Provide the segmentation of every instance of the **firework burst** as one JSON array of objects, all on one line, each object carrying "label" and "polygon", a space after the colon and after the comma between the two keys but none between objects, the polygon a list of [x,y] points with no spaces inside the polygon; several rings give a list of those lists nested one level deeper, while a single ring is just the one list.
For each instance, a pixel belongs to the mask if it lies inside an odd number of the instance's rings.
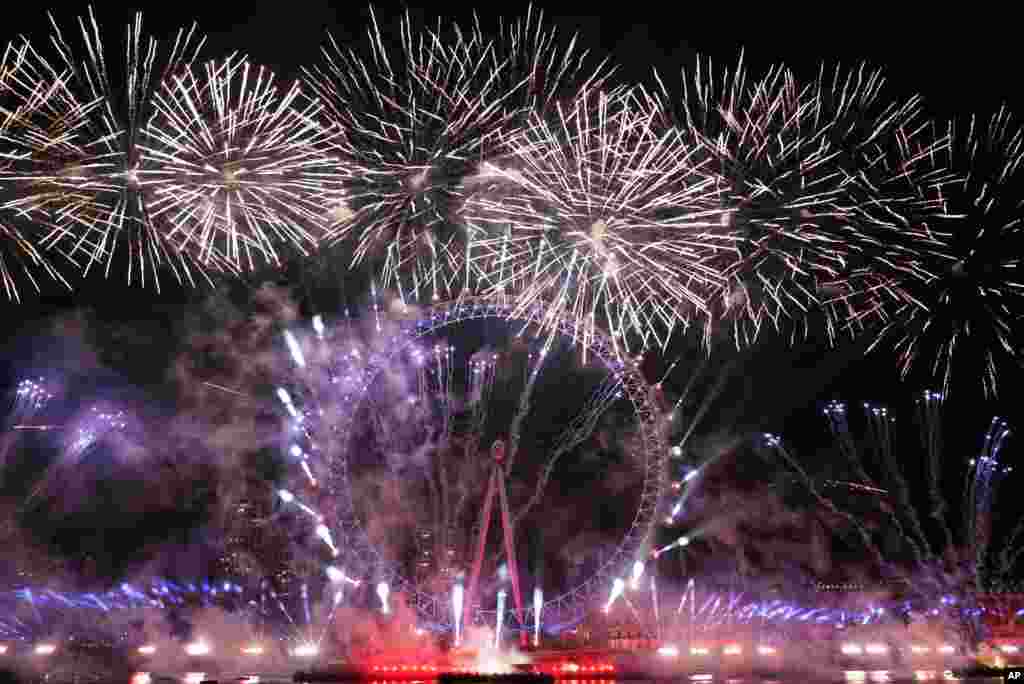
[{"label": "firework burst", "polygon": [[142,129],[152,111],[152,95],[162,79],[190,64],[203,44],[194,29],[179,31],[170,51],[161,51],[158,41],[143,34],[141,14],[127,27],[121,81],[113,81],[108,65],[108,53],[92,10],[78,21],[80,41],[74,48],[53,19],[52,55],[46,56],[24,39],[14,49],[19,67],[6,90],[17,108],[30,113],[12,133],[5,136],[7,163],[0,177],[6,189],[2,207],[31,222],[41,247],[62,254],[84,274],[101,267],[108,277],[118,253],[126,255],[128,282],[160,287],[160,271],[168,269],[179,283],[194,284],[202,269],[170,245],[152,221],[148,205],[149,190],[139,143]]},{"label": "firework burst", "polygon": [[368,260],[379,264],[384,286],[396,286],[401,292],[441,299],[460,287],[468,236],[453,216],[467,186],[475,187],[482,164],[496,153],[497,136],[525,123],[530,111],[547,108],[561,98],[570,97],[588,84],[599,84],[611,73],[604,62],[590,69],[586,52],[578,50],[574,39],[564,46],[553,31],[545,29],[542,14],[531,9],[521,21],[500,25],[497,38],[489,38],[478,22],[467,32],[456,26],[425,31],[414,28],[408,15],[401,21],[399,47],[387,47],[375,18],[369,32],[370,54],[367,60],[331,41],[323,65],[306,71],[308,80],[329,106],[330,115],[346,132],[338,150],[348,179],[342,194],[333,204],[334,223],[327,242],[345,244],[351,249],[353,266]]},{"label": "firework burst", "polygon": [[318,122],[322,106],[314,99],[306,99],[298,82],[281,91],[272,73],[235,55],[227,59],[190,69],[165,80],[154,99],[155,115],[144,131],[143,155],[148,182],[152,184],[151,216],[160,223],[166,239],[179,250],[192,252],[202,264],[222,259],[235,269],[251,269],[262,263],[279,264],[278,243],[284,243],[306,254],[318,245],[325,219],[323,200],[333,178],[332,161],[323,152],[335,133]]},{"label": "firework burst", "polygon": [[[68,283],[49,263],[17,226],[16,222],[0,218],[0,283],[9,299],[18,302],[21,298],[17,281],[22,276],[27,279],[37,292],[40,288],[36,275],[38,271],[68,287]],[[0,106],[0,138],[6,149],[10,136],[17,136],[22,132],[32,110],[42,106],[44,92],[37,91],[35,96],[19,103],[11,110]],[[25,50],[14,50],[9,44],[0,63],[0,93],[5,96],[17,87],[25,54]],[[0,174],[6,170],[11,163],[6,157],[0,165]],[[0,186],[0,193],[7,189],[5,184]]]},{"label": "firework burst", "polygon": [[[1024,202],[1021,198],[1024,152],[1024,133],[1018,120],[1004,108],[990,118],[987,125],[973,116],[963,127],[953,123],[934,137],[947,143],[927,160],[940,170],[925,191],[943,207],[941,213],[930,221],[914,225],[912,230],[930,240],[932,248],[922,253],[915,277],[902,277],[898,285],[905,293],[904,304],[878,333],[872,346],[891,341],[899,356],[901,373],[905,376],[916,366],[930,362],[930,373],[941,380],[945,392],[950,389],[955,365],[959,376],[979,376],[987,396],[997,393],[999,369],[1019,360],[1020,311],[1024,300],[1024,285],[1019,272]],[[941,170],[947,168],[958,169],[956,177]]]},{"label": "firework burst", "polygon": [[922,246],[907,240],[895,241],[894,208],[919,214],[938,205],[903,191],[912,185],[907,177],[935,172],[919,162],[931,151],[921,142],[920,98],[893,103],[881,96],[885,80],[879,70],[822,67],[817,79],[802,85],[791,71],[779,65],[759,78],[750,78],[741,58],[737,67],[717,78],[710,63],[700,62],[692,75],[683,73],[683,98],[675,99],[659,79],[660,90],[644,98],[663,124],[681,130],[707,161],[706,168],[717,176],[723,199],[722,230],[730,234],[736,251],[725,254],[721,266],[728,279],[720,291],[714,315],[732,321],[736,341],[752,342],[766,322],[778,330],[788,321],[807,332],[810,312],[822,313],[829,339],[864,323],[867,313],[879,315],[879,305],[900,300],[900,294],[884,287],[906,272]]},{"label": "firework burst", "polygon": [[0,107],[0,207],[3,211],[0,221],[0,281],[8,298],[13,301],[20,301],[19,280],[24,276],[36,291],[40,290],[38,275],[44,275],[70,288],[69,284],[30,240],[38,235],[38,227],[30,218],[34,204],[11,199],[17,185],[16,169],[25,157],[19,142],[44,146],[51,140],[59,147],[64,139],[59,135],[50,135],[61,127],[49,106],[55,100],[60,101],[66,92],[60,84],[45,84],[33,79],[28,62],[28,45],[8,45],[0,62],[0,93],[5,101]]},{"label": "firework burst", "polygon": [[471,270],[481,288],[491,294],[510,294],[525,308],[544,300],[554,302],[551,311],[569,312],[578,322],[583,335],[600,319],[618,335],[632,331],[647,341],[707,312],[706,293],[720,287],[724,279],[713,265],[714,256],[730,246],[716,237],[720,211],[714,181],[694,161],[693,151],[673,130],[656,137],[649,125],[649,116],[631,107],[628,91],[606,93],[583,93],[570,105],[556,104],[552,117],[534,113],[527,124],[503,141],[515,162],[506,167],[491,165],[492,182],[481,186],[465,200],[461,214],[472,235]]},{"label": "firework burst", "polygon": [[345,131],[336,148],[348,180],[331,210],[334,222],[326,238],[329,244],[346,243],[352,249],[353,266],[368,259],[383,260],[383,284],[439,297],[450,288],[464,250],[457,227],[449,220],[454,185],[486,151],[495,132],[511,121],[492,67],[489,46],[478,44],[482,37],[459,34],[449,42],[436,32],[416,32],[408,16],[401,22],[400,49],[391,50],[383,40],[375,18],[369,31],[370,61],[342,48],[333,39],[324,51],[324,64],[306,71],[311,86],[327,104],[329,116]]}]

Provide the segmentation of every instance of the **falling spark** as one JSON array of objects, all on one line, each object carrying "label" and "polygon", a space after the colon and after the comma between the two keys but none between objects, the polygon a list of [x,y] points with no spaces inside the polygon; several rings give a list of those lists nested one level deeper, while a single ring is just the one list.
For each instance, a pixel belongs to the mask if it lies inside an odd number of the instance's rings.
[{"label": "falling spark", "polygon": [[620,578],[615,578],[612,587],[609,598],[604,607],[604,612],[609,613],[614,602],[623,594],[625,587],[625,582]]},{"label": "falling spark", "polygon": [[290,354],[293,361],[299,368],[306,368],[306,363],[300,344],[291,331],[286,330],[284,333],[284,337]]},{"label": "falling spark", "polygon": [[456,646],[461,645],[462,641],[462,619],[463,613],[464,591],[463,584],[460,582],[455,584],[452,594],[452,605],[455,628],[455,640]]},{"label": "falling spark", "polygon": [[390,590],[388,583],[384,582],[379,582],[376,587],[376,593],[381,603],[381,612],[386,615],[391,613],[390,612],[389,598]]},{"label": "falling spark", "polygon": [[540,587],[535,587],[533,593],[534,627],[533,643],[534,647],[538,647],[540,640],[540,632],[542,620],[543,602],[543,593]]}]

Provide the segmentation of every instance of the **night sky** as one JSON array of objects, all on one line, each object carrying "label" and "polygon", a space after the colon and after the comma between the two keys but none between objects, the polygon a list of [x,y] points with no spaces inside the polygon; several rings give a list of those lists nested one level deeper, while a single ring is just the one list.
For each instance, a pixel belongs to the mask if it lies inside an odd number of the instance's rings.
[{"label": "night sky", "polygon": [[[878,13],[857,5],[818,5],[814,13],[747,9],[740,6],[679,3],[659,15],[654,4],[613,3],[598,17],[581,14],[599,5],[592,3],[553,3],[547,24],[558,26],[564,36],[578,31],[580,43],[600,58],[611,57],[623,82],[649,82],[652,66],[674,84],[680,67],[692,68],[698,54],[709,56],[721,67],[733,65],[741,48],[754,75],[780,60],[804,74],[814,74],[820,61],[850,63],[864,60],[887,69],[891,95],[923,94],[930,112],[939,118],[974,112],[986,117],[1004,103],[1019,112],[1024,111],[1017,70],[1019,40],[1009,17]],[[56,365],[74,363],[79,353],[53,337],[53,320],[81,319],[108,380],[102,383],[108,392],[144,392],[156,413],[169,410],[168,364],[176,342],[188,331],[187,312],[200,305],[208,290],[184,291],[169,283],[163,293],[125,287],[120,273],[107,282],[94,275],[71,296],[54,296],[52,291],[16,306],[0,300],[0,378],[15,379],[33,359],[51,361]],[[725,347],[716,351],[700,382],[710,387],[724,373],[728,379],[708,418],[720,429],[733,425],[782,433],[792,438],[803,431],[810,446],[822,437],[822,423],[815,413],[821,401],[835,397],[869,398],[904,406],[926,383],[922,378],[900,383],[892,356],[881,350],[866,358],[859,343],[828,350],[815,340],[792,348],[770,336],[755,349],[737,353]],[[340,42],[364,45],[369,9],[357,3],[306,1],[291,3],[253,3],[228,12],[229,3],[168,2],[145,6],[146,31],[169,39],[179,27],[195,21],[209,38],[204,56],[222,57],[237,49],[286,78],[298,77],[301,65],[315,63],[326,31]],[[970,452],[993,412],[1000,411],[1019,424],[1014,382],[1004,374],[1002,403],[980,400],[980,383],[969,383],[947,408],[947,425],[958,457]],[[313,276],[294,277],[312,268],[296,261],[283,274],[264,272],[248,278],[248,282],[306,282],[298,291],[306,311],[330,311],[332,289],[309,284]],[[45,7],[28,5],[18,14],[7,14],[0,33],[4,43],[22,33],[44,41],[49,33]],[[132,13],[103,3],[98,12],[107,41],[119,41]],[[451,15],[452,3],[412,11],[414,18],[469,21],[471,10]],[[396,32],[402,5],[379,2],[375,7],[384,34]],[[695,369],[704,352],[689,338],[677,341],[666,357],[692,359]],[[68,2],[61,5],[58,23],[68,32],[86,4]],[[356,278],[342,288],[346,300],[357,301],[363,286]],[[525,4],[499,3],[503,15],[513,19],[526,9]],[[224,285],[242,302],[247,284]],[[485,25],[492,23],[491,4],[479,13]],[[187,518],[173,524],[186,526],[199,523]]]}]

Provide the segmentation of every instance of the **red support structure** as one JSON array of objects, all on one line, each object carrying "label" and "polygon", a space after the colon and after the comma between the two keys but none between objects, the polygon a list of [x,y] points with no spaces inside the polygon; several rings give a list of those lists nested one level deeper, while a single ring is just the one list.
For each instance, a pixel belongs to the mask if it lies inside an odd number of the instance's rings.
[{"label": "red support structure", "polygon": [[470,624],[477,587],[481,570],[482,563],[489,527],[494,496],[494,491],[497,484],[497,471],[492,471],[481,517],[479,534],[468,586],[464,598],[463,630],[467,629]]},{"label": "red support structure", "polygon": [[520,590],[517,561],[515,553],[514,534],[506,493],[503,471],[499,465],[496,469],[499,482],[499,490],[505,547],[509,574],[511,581],[516,612],[516,616],[520,624],[521,641],[526,645],[526,635],[522,595]]},{"label": "red support structure", "polygon": [[506,494],[503,462],[505,451],[505,444],[501,439],[492,444],[491,452],[495,462],[492,469],[481,515],[479,533],[468,587],[464,599],[463,631],[470,624],[480,576],[496,491],[499,495],[504,542],[516,613],[521,627],[521,641],[525,643],[526,637],[523,602],[519,582],[514,540],[514,531]]}]

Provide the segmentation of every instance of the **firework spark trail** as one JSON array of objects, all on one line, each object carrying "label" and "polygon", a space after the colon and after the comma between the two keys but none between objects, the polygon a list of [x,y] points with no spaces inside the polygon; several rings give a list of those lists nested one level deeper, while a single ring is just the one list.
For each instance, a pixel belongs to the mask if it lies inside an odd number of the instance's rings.
[{"label": "firework spark trail", "polygon": [[49,262],[15,226],[4,224],[0,218],[0,285],[9,300],[20,303],[21,295],[18,285],[18,279],[22,277],[28,280],[34,291],[38,293],[42,291],[36,271],[61,284],[68,290],[72,289],[70,284]]},{"label": "firework spark trail", "polygon": [[513,517],[513,526],[517,525],[541,499],[555,467],[561,457],[591,437],[597,424],[606,409],[621,397],[621,378],[612,373],[594,390],[583,409],[576,415],[570,424],[556,440],[550,456],[537,480],[534,492],[530,499],[518,509]]},{"label": "firework spark trail", "polygon": [[919,411],[919,422],[922,432],[922,443],[925,449],[928,463],[929,493],[931,505],[930,517],[938,523],[942,531],[944,540],[943,548],[953,548],[953,533],[946,516],[948,506],[941,490],[941,453],[942,449],[941,412],[943,397],[942,393],[926,390],[918,401]]},{"label": "firework spark trail", "polygon": [[1016,524],[1008,536],[1003,548],[998,557],[998,566],[995,571],[996,576],[1001,579],[1013,577],[1014,570],[1024,554],[1024,544],[1021,544],[1022,538],[1024,534],[1024,517],[1021,517]]},{"label": "firework spark trail", "polygon": [[[999,539],[1000,548],[993,550],[992,512],[999,483],[1014,468],[1002,462],[1001,455],[1010,434],[1007,424],[998,417],[993,419],[983,439],[979,454],[970,460],[966,469],[962,505],[964,516],[960,536],[956,539],[942,512],[948,508],[944,502],[938,507],[934,498],[941,497],[940,482],[930,472],[925,475],[930,512],[940,520],[945,547],[942,554],[930,553],[925,557],[915,549],[913,565],[898,570],[907,572],[911,590],[931,602],[937,596],[943,596],[942,604],[947,605],[947,596],[956,596],[961,604],[950,616],[967,639],[977,639],[980,626],[977,618],[980,609],[974,597],[983,592],[1013,589],[1016,565],[1024,553],[1017,545],[1024,530],[1024,522],[1019,522],[1007,536]],[[926,464],[931,471],[931,457],[939,447],[940,437],[936,427],[927,423],[938,419],[942,396],[936,392],[926,392],[918,409],[924,414],[923,423]],[[894,523],[900,518],[913,521],[916,534],[925,545],[930,544],[918,519],[909,480],[901,472],[894,477],[901,480],[908,491],[894,498],[899,510],[886,506]],[[877,407],[868,404],[869,436],[890,440],[887,428],[871,424]],[[809,489],[814,485],[790,456],[788,460]],[[903,541],[913,546],[915,540],[899,530]],[[893,458],[894,454],[882,446],[882,458]],[[865,547],[872,549],[870,535],[863,533]],[[844,451],[849,447],[841,445],[842,435],[837,433],[837,446]],[[829,416],[830,423],[845,420],[841,417]],[[882,413],[877,419],[889,423],[889,418]],[[893,460],[887,467],[897,469],[897,463]],[[879,568],[892,567],[880,564]]]},{"label": "firework spark trail", "polygon": [[683,592],[674,618],[672,627],[676,627],[678,623],[678,619],[682,614],[684,609],[688,604],[690,608],[689,621],[691,625],[695,622],[696,598],[696,589],[694,579],[689,579]]},{"label": "firework spark trail", "polygon": [[[487,359],[486,355],[475,364],[471,363],[469,380],[470,398],[473,407],[471,423],[462,453],[464,464],[479,464],[480,443],[483,437],[488,414],[489,398],[493,390],[496,373],[496,358]],[[450,506],[450,492],[452,487],[447,468],[446,450],[442,449],[439,453],[441,457],[439,464],[446,497],[444,501],[445,512],[443,536],[441,538],[448,548],[451,541],[453,522],[462,516],[470,496],[476,493],[472,488],[465,486],[465,481],[460,477],[458,486],[459,496],[454,507]]]},{"label": "firework spark trail", "polygon": [[19,103],[27,102],[36,93],[47,90],[51,93],[29,130],[7,139],[16,146],[6,157],[15,162],[2,176],[13,182],[16,196],[4,205],[21,211],[40,226],[40,246],[62,254],[86,275],[96,265],[109,277],[116,254],[126,253],[128,282],[160,287],[160,271],[167,267],[180,284],[195,285],[196,275],[206,278],[205,272],[184,255],[173,250],[149,215],[147,179],[139,146],[141,130],[152,113],[153,95],[162,79],[192,63],[204,43],[196,34],[196,27],[178,32],[170,51],[160,51],[158,41],[143,35],[141,12],[126,29],[123,83],[110,81],[107,52],[92,8],[86,17],[78,17],[80,43],[74,49],[51,14],[53,33],[50,43],[56,55],[52,61],[25,41],[18,47],[25,60],[24,75],[14,96]]},{"label": "firework spark trail", "polygon": [[205,64],[202,71],[191,67],[167,79],[154,96],[154,116],[144,130],[143,161],[151,166],[146,175],[153,186],[150,215],[166,224],[166,239],[182,251],[191,251],[202,264],[222,258],[234,269],[251,269],[262,263],[280,264],[276,245],[283,242],[305,255],[319,243],[325,226],[324,200],[340,177],[336,172],[337,163],[324,151],[337,138],[338,130],[318,123],[324,105],[305,97],[298,82],[281,91],[272,73],[238,56]]},{"label": "firework spark trail", "polygon": [[283,601],[274,589],[270,587],[269,592],[271,597],[276,603],[279,609],[293,628],[298,629],[298,625]]},{"label": "firework spark trail", "polygon": [[76,468],[95,446],[114,433],[124,433],[129,427],[129,415],[123,410],[107,407],[93,406],[85,415],[79,418],[67,437],[58,461],[48,467],[39,481],[33,488],[25,500],[26,504],[32,502],[40,495],[53,487],[59,476],[59,470]]},{"label": "firework spark trail", "polygon": [[999,477],[1008,471],[1000,463],[1000,453],[1010,431],[1005,422],[996,416],[992,422],[985,436],[981,453],[970,462],[975,472],[968,493],[965,527],[975,562],[974,574],[977,590],[983,591],[992,533],[991,526],[991,513]]},{"label": "firework spark trail", "polygon": [[[876,481],[868,474],[859,450],[849,426],[846,403],[841,401],[829,401],[823,410],[831,432],[846,458],[860,484],[882,490]],[[909,511],[886,507],[889,518],[900,536],[909,543],[915,554],[918,565],[923,565],[925,561],[925,552],[919,541],[907,533],[900,514],[913,514],[913,508]],[[865,406],[870,422],[871,410],[869,406]],[[891,463],[886,463],[885,467],[891,471],[893,467]]]},{"label": "firework spark trail", "polygon": [[109,410],[105,411],[94,407],[88,419],[85,424],[77,428],[73,438],[67,447],[66,455],[76,464],[88,450],[104,437],[107,433],[118,430],[123,430],[127,428],[127,414],[123,411],[117,410],[113,411]]},{"label": "firework spark trail", "polygon": [[815,500],[830,512],[839,517],[852,526],[859,536],[866,549],[872,556],[878,567],[888,567],[883,557],[881,551],[871,538],[870,534],[856,517],[842,510],[829,498],[822,494],[813,480],[786,447],[782,445],[782,440],[776,435],[766,434],[764,437],[766,445],[776,451],[799,476]]},{"label": "firework spark trail", "polygon": [[250,398],[249,396],[237,390],[232,389],[219,384],[207,381],[204,381],[202,384],[217,390],[242,398]]},{"label": "firework spark trail", "polygon": [[536,356],[534,364],[531,370],[524,388],[520,394],[517,408],[509,427],[509,445],[507,459],[504,465],[506,476],[510,474],[519,450],[521,441],[523,424],[530,411],[535,384],[548,357],[549,350],[553,339],[549,336],[541,350]]},{"label": "firework spark trail", "polygon": [[6,464],[8,455],[18,444],[20,438],[16,431],[35,428],[42,429],[51,429],[49,425],[37,426],[33,424],[36,417],[45,410],[54,396],[52,388],[48,387],[43,378],[20,380],[17,386],[7,414],[4,426],[4,433],[0,435],[0,468]]},{"label": "firework spark trail", "polygon": [[[1024,301],[1024,284],[1019,275],[1022,232],[1020,190],[1024,177],[1024,128],[1005,107],[985,122],[973,116],[963,127],[953,122],[931,135],[946,144],[921,158],[936,168],[937,179],[921,189],[943,208],[933,222],[917,230],[926,233],[935,247],[924,252],[919,268],[927,277],[907,279],[900,285],[909,292],[908,304],[878,332],[871,347],[887,343],[899,354],[901,373],[906,376],[926,358],[932,358],[931,374],[942,379],[942,392],[948,396],[956,359],[969,367],[960,373],[980,376],[985,394],[997,394],[999,368],[1019,358],[1019,312]],[[975,369],[969,359],[980,354],[981,361]],[[955,174],[940,174],[945,167],[957,170]],[[963,346],[971,351],[957,354]]]},{"label": "firework spark trail", "polygon": [[28,424],[41,412],[46,408],[54,397],[53,390],[48,387],[44,379],[26,379],[19,381],[9,409],[7,419],[8,429],[12,429],[16,426]]},{"label": "firework spark trail", "polygon": [[877,451],[879,459],[896,494],[896,499],[909,522],[914,536],[907,538],[921,558],[934,559],[935,555],[926,535],[916,509],[911,500],[910,488],[900,469],[892,451],[892,437],[889,424],[893,421],[886,407],[864,402],[863,408],[867,422],[869,436]]},{"label": "firework spark trail", "polygon": [[[706,414],[710,411],[714,403],[721,395],[735,366],[730,362],[724,371],[717,375],[713,386],[703,393],[703,399],[696,411],[689,420],[682,435],[672,447],[672,455],[681,456],[687,448],[690,439]],[[680,408],[689,396],[708,363],[709,359],[705,358],[697,370],[689,378],[679,397],[668,412],[667,417],[670,423],[678,418]],[[686,488],[680,498],[674,506],[670,515],[670,519],[675,518],[682,510],[693,488]],[[704,467],[714,462],[722,453],[718,453],[701,463],[684,478],[688,481],[697,476]]]},{"label": "firework spark trail", "polygon": [[[480,443],[483,437],[489,412],[490,398],[493,392],[496,379],[498,356],[493,354],[489,359],[484,352],[483,357],[471,364],[469,383],[469,398],[473,409],[469,435],[463,453],[464,463],[475,463],[478,459]],[[445,522],[445,543],[452,530],[453,520],[461,515],[469,491],[463,488],[459,501],[459,507],[454,509]],[[445,488],[450,490],[450,485],[446,480]],[[448,477],[443,469],[442,476]]]}]

